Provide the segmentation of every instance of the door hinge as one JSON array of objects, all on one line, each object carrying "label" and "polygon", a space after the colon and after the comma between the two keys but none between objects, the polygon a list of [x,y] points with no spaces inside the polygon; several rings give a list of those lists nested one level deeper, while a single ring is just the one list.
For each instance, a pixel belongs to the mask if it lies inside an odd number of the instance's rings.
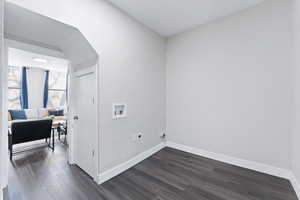
[{"label": "door hinge", "polygon": [[95,150],[92,151],[92,155],[94,158],[95,154]]},{"label": "door hinge", "polygon": [[92,103],[95,104],[95,98],[93,96],[92,101]]}]

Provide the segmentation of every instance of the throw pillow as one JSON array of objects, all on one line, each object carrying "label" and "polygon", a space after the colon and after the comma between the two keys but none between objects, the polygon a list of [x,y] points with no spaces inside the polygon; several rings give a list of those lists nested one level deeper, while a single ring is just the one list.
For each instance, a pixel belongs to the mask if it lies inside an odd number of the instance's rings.
[{"label": "throw pillow", "polygon": [[24,110],[9,110],[9,111],[11,115],[13,120],[22,120],[27,119],[26,115]]},{"label": "throw pillow", "polygon": [[60,116],[64,116],[64,110],[50,110],[48,111],[49,115]]}]

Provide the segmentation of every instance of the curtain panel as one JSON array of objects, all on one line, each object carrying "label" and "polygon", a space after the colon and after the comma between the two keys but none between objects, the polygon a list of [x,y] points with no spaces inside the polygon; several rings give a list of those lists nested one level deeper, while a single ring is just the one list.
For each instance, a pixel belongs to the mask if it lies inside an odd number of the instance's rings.
[{"label": "curtain panel", "polygon": [[24,109],[28,109],[28,96],[27,79],[27,69],[26,67],[22,67],[20,83],[20,100],[21,108]]},{"label": "curtain panel", "polygon": [[45,81],[44,86],[44,90],[43,103],[43,107],[46,108],[48,103],[48,99],[49,87],[49,71],[46,71]]}]

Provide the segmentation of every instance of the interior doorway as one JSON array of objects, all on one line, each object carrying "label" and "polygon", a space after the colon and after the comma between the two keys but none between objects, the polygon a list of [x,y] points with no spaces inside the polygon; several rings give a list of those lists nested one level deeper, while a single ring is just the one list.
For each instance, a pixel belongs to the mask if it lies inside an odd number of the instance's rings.
[{"label": "interior doorway", "polygon": [[[53,140],[57,137],[59,141],[63,141],[68,148],[67,132],[68,100],[67,95],[68,81],[69,61],[65,59],[31,52],[9,47],[8,48],[7,87],[8,127],[9,137],[9,147],[10,159],[13,160],[12,156],[34,145],[28,145],[28,143],[37,143],[38,140],[45,139],[47,146],[54,150],[55,146]],[[45,125],[43,120],[50,118],[52,121],[52,127],[47,132]],[[28,132],[25,135],[25,128],[29,125]],[[17,146],[24,146],[18,151]],[[38,132],[35,134],[35,128],[38,128]],[[16,132],[20,132],[20,137]],[[11,125],[19,125],[14,127]]]},{"label": "interior doorway", "polygon": [[[71,165],[77,165],[82,168],[85,172],[91,176],[91,180],[97,181],[99,172],[99,148],[98,105],[98,72],[98,55],[82,34],[76,28],[32,12],[10,3],[6,2],[5,9],[5,53],[6,63],[3,70],[4,90],[2,95],[6,101],[1,105],[6,111],[11,110],[23,110],[29,108],[36,108],[35,111],[28,112],[26,116],[36,114],[40,118],[39,107],[45,107],[45,100],[47,99],[47,105],[51,105],[56,108],[48,110],[47,117],[54,115],[59,115],[62,109],[66,117],[65,123],[58,126],[61,130],[67,128],[67,135],[59,135],[57,129],[53,135],[53,139],[61,136],[63,140],[67,145],[62,147],[63,143],[56,140],[52,143],[59,149],[51,154],[47,147],[34,156],[27,152],[23,154],[27,159],[20,159],[16,162],[30,162],[30,164],[37,162],[41,158],[50,158],[45,162],[51,162],[58,159],[62,159],[61,155],[65,154],[65,159],[68,164],[68,169],[72,170]],[[9,148],[11,145],[9,137],[7,133],[13,125],[9,125],[9,116],[7,111],[3,115],[4,120],[0,122],[4,128],[1,143],[6,153],[0,158],[5,170],[5,185],[9,184],[8,169],[14,166],[14,156],[9,162]],[[21,52],[31,54],[28,59],[36,64],[18,64],[18,66],[12,66],[9,56],[11,52]],[[62,85],[60,79],[56,79],[59,83],[53,84],[58,87],[47,86],[48,96],[45,98],[45,81],[47,76],[48,81],[55,79],[54,74],[56,78],[60,76],[59,74],[68,74],[62,82],[67,83],[64,88],[60,87]],[[42,66],[47,65],[47,61],[51,57],[63,61],[67,66],[67,70],[54,73],[57,69],[61,70],[59,61],[51,64],[50,69]],[[20,92],[23,88],[23,74],[26,74],[27,86],[27,105],[22,109],[22,103],[24,94]],[[8,72],[21,79],[14,79],[13,83],[19,83],[14,86],[9,83]],[[36,122],[30,122],[30,125],[35,127],[38,133],[41,133],[40,129],[44,125],[36,125]],[[95,113],[90,112],[86,113],[83,107],[90,102],[93,102],[89,108]],[[92,155],[86,167],[83,161],[84,155]],[[42,137],[43,143],[49,142],[49,134]],[[79,142],[85,138],[85,145],[78,150]],[[37,175],[44,175],[40,172],[41,168],[37,168]],[[69,103],[64,106],[62,106],[62,99]],[[83,131],[82,127],[88,127],[89,132]],[[81,89],[77,90],[77,82]],[[32,94],[39,94],[33,98]],[[37,134],[39,138],[44,134]],[[51,160],[56,154],[57,152],[58,156]],[[39,67],[35,66],[38,61]],[[87,88],[89,93],[85,94]],[[33,80],[29,85],[29,80]],[[85,96],[89,98],[79,98]],[[48,170],[53,170],[51,166]]]},{"label": "interior doorway", "polygon": [[[92,67],[88,70],[83,70],[76,72],[74,78],[73,87],[76,87],[76,90],[73,90],[71,98],[75,100],[74,103],[74,108],[75,114],[74,121],[75,131],[73,132],[74,136],[74,146],[75,163],[88,174],[92,177],[97,177],[97,169],[95,168],[97,160],[98,155],[97,150],[97,146],[98,136],[92,133],[97,132],[97,106],[96,108],[97,94],[96,88],[97,82],[96,67]],[[82,102],[84,102],[84,106],[82,106]]]}]

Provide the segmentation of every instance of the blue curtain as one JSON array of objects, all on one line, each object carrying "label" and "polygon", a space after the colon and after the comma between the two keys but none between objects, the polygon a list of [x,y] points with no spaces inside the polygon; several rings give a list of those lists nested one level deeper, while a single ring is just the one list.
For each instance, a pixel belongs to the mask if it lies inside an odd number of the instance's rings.
[{"label": "blue curtain", "polygon": [[26,67],[22,67],[21,77],[20,88],[20,104],[22,109],[28,109],[28,97],[27,80],[27,71]]},{"label": "blue curtain", "polygon": [[48,103],[48,97],[49,83],[49,71],[46,71],[46,74],[44,88],[44,93],[43,104],[44,108],[46,108]]}]

